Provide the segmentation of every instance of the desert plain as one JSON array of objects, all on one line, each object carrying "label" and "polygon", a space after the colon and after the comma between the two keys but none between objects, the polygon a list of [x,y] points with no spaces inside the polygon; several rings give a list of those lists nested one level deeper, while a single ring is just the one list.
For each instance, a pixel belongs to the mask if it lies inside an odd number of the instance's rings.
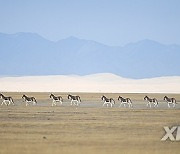
[{"label": "desert plain", "polygon": [[[63,154],[96,153],[110,153],[114,154],[119,153],[127,153],[131,154],[142,153],[146,154],[153,153],[161,153],[165,154],[174,153],[179,153],[180,149],[180,141],[170,141],[169,139],[165,141],[161,141],[161,139],[165,134],[164,126],[172,127],[173,126],[180,126],[180,94],[146,93],[70,93],[72,94],[81,96],[82,102],[79,107],[71,106],[70,102],[67,98],[67,93],[53,93],[56,95],[60,95],[64,98],[63,105],[51,106],[52,100],[49,98],[50,92],[4,92],[5,96],[12,96],[16,105],[5,106],[5,105],[0,106],[0,154],[9,154],[32,153],[45,154],[50,153],[55,154],[59,153]],[[134,107],[130,109],[126,107],[119,108],[119,103],[117,99],[118,95],[131,98]],[[146,95],[157,98],[159,102],[159,108],[146,108],[146,102],[142,99]],[[25,105],[21,98],[23,94],[36,97],[38,103],[36,106],[32,105],[26,106]],[[102,94],[115,99],[116,103],[112,108],[102,107],[103,103],[101,99]],[[175,108],[168,108],[167,103],[162,99],[166,95],[170,97],[175,97],[178,103]]]}]

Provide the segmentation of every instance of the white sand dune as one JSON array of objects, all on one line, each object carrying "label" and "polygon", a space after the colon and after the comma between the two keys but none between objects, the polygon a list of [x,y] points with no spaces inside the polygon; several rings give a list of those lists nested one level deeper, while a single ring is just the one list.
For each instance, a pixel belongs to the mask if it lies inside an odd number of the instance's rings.
[{"label": "white sand dune", "polygon": [[147,79],[141,79],[139,80],[122,78],[122,77],[113,74],[107,73],[102,73],[100,74],[96,74],[84,76],[71,75],[71,76],[58,75],[48,76],[33,76],[11,77],[0,77],[0,91],[3,92],[98,92],[119,93],[180,93],[180,76],[168,77],[163,77]]}]

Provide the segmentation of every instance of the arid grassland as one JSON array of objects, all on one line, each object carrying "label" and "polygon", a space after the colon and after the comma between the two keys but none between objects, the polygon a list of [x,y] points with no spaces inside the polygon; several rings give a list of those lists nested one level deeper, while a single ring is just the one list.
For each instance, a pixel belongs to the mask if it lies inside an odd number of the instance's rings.
[{"label": "arid grassland", "polygon": [[[88,154],[103,153],[124,153],[128,154],[145,153],[143,154],[158,153],[166,154],[173,153],[179,153],[180,149],[180,141],[161,141],[161,139],[165,133],[163,126],[180,126],[180,94],[103,94],[116,100],[116,105],[112,108],[102,107],[101,94],[91,93],[77,93],[81,96],[82,102],[80,107],[70,106],[70,102],[67,98],[67,93],[54,93],[61,95],[64,99],[63,105],[61,107],[60,105],[52,107],[51,104],[52,100],[48,97],[50,93],[24,93],[28,95],[36,97],[38,104],[37,106],[30,105],[26,107],[24,102],[21,101],[22,93],[3,93],[7,96],[12,96],[15,101],[15,106],[0,106],[0,154],[19,154],[23,153],[54,154],[61,154],[65,153],[70,154],[76,154],[83,153]],[[118,95],[131,98],[134,106],[132,109],[126,108],[119,108],[119,103],[117,100]],[[146,108],[146,102],[142,100],[145,95],[158,98],[159,104],[159,108]],[[178,103],[176,107],[168,109],[167,104],[163,99],[165,95],[176,98]]]}]

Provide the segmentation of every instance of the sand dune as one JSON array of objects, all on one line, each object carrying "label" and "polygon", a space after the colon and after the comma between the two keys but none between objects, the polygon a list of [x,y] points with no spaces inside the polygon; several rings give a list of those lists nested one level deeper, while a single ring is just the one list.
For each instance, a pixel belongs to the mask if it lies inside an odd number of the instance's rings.
[{"label": "sand dune", "polygon": [[33,76],[11,77],[0,77],[0,91],[5,92],[99,92],[120,93],[180,93],[180,76],[168,77],[163,77],[147,79],[141,79],[139,80],[123,78],[119,76],[113,74],[107,73],[102,73],[100,74],[96,74],[83,76],[71,75],[67,76],[63,75],[43,76]]}]

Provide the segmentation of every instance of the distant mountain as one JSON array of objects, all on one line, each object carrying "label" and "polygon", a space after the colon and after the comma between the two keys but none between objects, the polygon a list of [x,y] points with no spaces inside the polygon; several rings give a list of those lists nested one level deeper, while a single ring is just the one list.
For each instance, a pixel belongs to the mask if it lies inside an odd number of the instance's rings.
[{"label": "distant mountain", "polygon": [[88,40],[79,39],[75,37],[71,37],[55,42],[50,41],[44,38],[37,34],[33,33],[26,33],[6,34],[0,33],[0,75],[2,76],[6,75],[10,76],[19,75],[44,75],[67,74],[71,74],[84,75],[98,73],[113,73],[119,75],[123,77],[132,78],[146,78],[164,76],[180,76],[180,45],[167,45],[161,44],[155,41],[149,40],[144,40],[134,43],[127,44],[123,47],[117,46],[110,46],[99,43],[94,41]]}]

